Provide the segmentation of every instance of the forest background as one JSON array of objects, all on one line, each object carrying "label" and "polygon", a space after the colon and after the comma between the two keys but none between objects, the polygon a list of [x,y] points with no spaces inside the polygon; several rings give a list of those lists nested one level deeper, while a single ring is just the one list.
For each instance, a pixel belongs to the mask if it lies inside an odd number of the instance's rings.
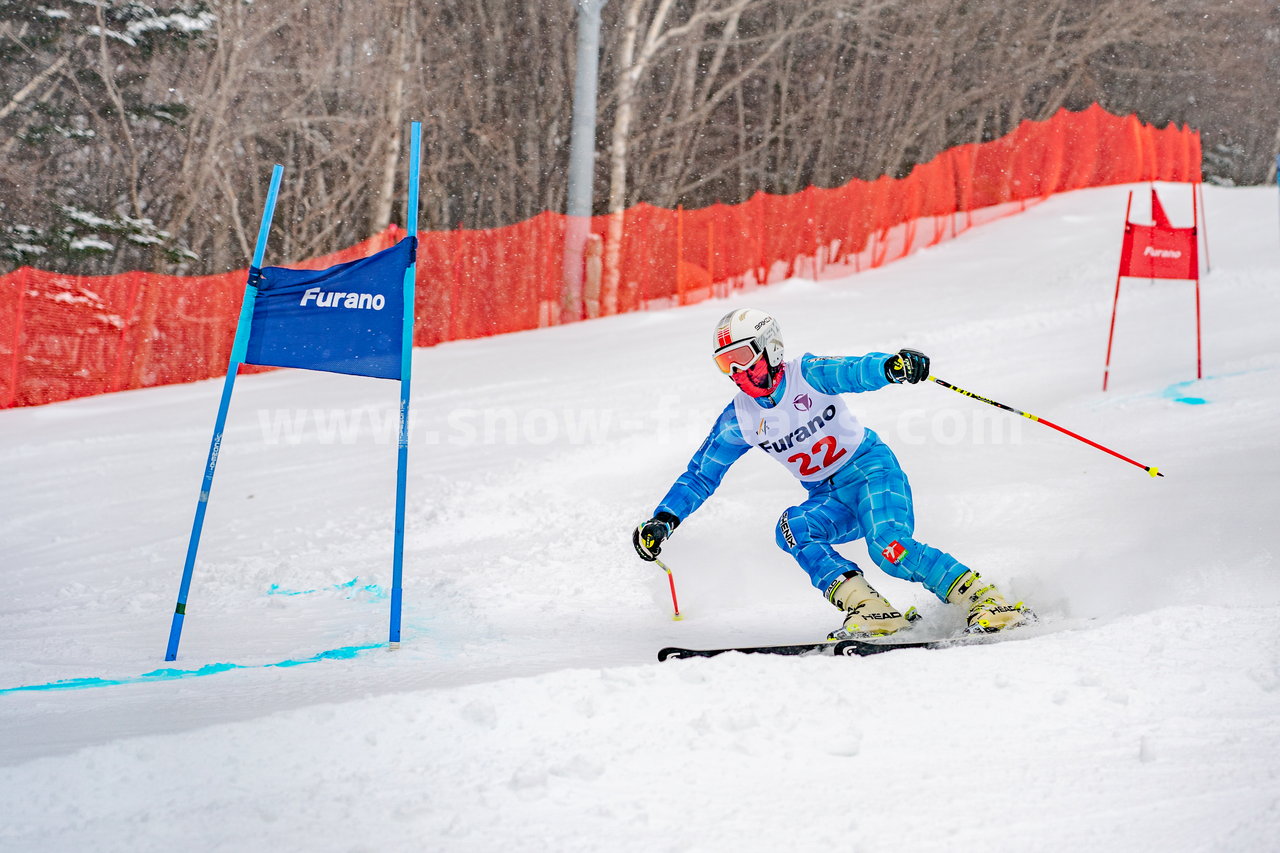
[{"label": "forest background", "polygon": [[[405,127],[411,119],[424,122],[422,229],[490,228],[565,209],[578,9],[574,0],[331,0],[225,0],[167,5],[103,0],[0,0],[0,273],[24,265],[77,274],[106,274],[136,269],[183,275],[211,274],[247,265],[272,163],[285,164],[291,188],[278,207],[273,257],[294,260],[320,255],[362,240],[403,217]],[[603,8],[594,213],[616,212],[640,201],[667,208],[742,202],[758,191],[785,193],[889,175],[901,176],[947,147],[1002,137],[1021,122],[1092,104],[1156,124],[1185,123],[1202,130],[1207,181],[1247,185],[1273,179],[1280,140],[1280,4],[1263,0],[839,0],[607,0]]]}]

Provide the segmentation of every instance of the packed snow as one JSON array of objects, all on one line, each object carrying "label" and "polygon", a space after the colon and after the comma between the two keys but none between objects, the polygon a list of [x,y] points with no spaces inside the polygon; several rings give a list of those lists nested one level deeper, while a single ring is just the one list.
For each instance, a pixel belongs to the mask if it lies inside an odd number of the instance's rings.
[{"label": "packed snow", "polygon": [[[16,851],[307,851],[1274,850],[1280,823],[1280,587],[1272,538],[1280,511],[1280,250],[1274,189],[1206,189],[1211,270],[1202,281],[1204,379],[1196,381],[1193,284],[1125,280],[1108,393],[1100,390],[1127,190],[1135,189],[1135,220],[1145,214],[1146,185],[1075,191],[867,274],[838,269],[696,305],[415,351],[403,647],[387,649],[398,388],[386,381],[286,370],[238,379],[176,662],[162,659],[221,380],[0,412],[0,559],[8,593],[0,604],[0,849]],[[685,619],[673,621],[666,574],[633,555],[629,531],[649,515],[734,390],[709,360],[714,322],[739,304],[774,312],[792,355],[923,349],[939,378],[1058,423],[1167,474],[1161,479],[1054,431],[927,383],[850,397],[851,407],[893,447],[913,481],[920,539],[951,552],[1039,611],[1042,623],[995,644],[849,659],[749,656],[657,663],[657,649],[819,640],[841,620],[773,540],[778,513],[804,498],[801,486],[760,453],[748,454],[665,547]],[[919,606],[931,637],[958,630],[961,618],[919,587],[884,577],[858,542],[842,548],[898,607]],[[1160,186],[1174,224],[1190,223],[1189,188]]]}]

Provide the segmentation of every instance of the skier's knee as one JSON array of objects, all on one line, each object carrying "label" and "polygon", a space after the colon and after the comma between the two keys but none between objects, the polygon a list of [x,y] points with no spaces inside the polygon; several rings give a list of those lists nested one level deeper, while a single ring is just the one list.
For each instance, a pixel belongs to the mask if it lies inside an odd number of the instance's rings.
[{"label": "skier's knee", "polygon": [[867,540],[868,551],[879,566],[892,574],[899,574],[894,570],[916,546],[909,529],[901,525],[884,525],[877,528]]},{"label": "skier's knee", "polygon": [[803,515],[795,506],[784,511],[780,517],[775,530],[775,539],[779,547],[790,553],[794,553],[803,542],[807,529]]}]

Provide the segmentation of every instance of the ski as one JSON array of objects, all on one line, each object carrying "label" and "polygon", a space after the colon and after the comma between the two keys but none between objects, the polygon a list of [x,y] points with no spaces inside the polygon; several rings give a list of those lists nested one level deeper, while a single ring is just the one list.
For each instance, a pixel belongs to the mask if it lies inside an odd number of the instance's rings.
[{"label": "ski", "polygon": [[923,641],[895,641],[873,642],[853,639],[781,645],[708,649],[694,649],[678,647],[665,647],[658,652],[658,660],[710,657],[732,652],[744,654],[760,654],[786,656],[864,657],[902,649],[930,649],[945,648],[981,640],[992,635],[978,635],[954,639]]},{"label": "ski", "polygon": [[[989,633],[961,633],[940,636],[935,632],[932,639],[924,639],[930,634],[914,630],[893,636],[875,639],[848,639],[761,646],[749,646],[702,649],[678,647],[664,647],[658,653],[658,660],[714,657],[728,653],[792,656],[865,657],[903,649],[943,649],[1003,642],[1010,639],[1027,639],[1063,628],[1062,624],[1048,625],[1028,609],[1026,622],[1001,631]],[[911,634],[919,639],[910,639]]]}]

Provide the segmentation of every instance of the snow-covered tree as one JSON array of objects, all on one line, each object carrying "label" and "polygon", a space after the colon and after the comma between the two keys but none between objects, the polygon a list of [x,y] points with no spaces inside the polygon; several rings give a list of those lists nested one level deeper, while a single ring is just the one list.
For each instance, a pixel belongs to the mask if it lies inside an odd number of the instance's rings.
[{"label": "snow-covered tree", "polygon": [[[0,222],[0,256],[16,265],[27,263],[100,272],[195,258],[182,242],[154,223],[154,209],[165,193],[160,170],[154,168],[165,128],[182,124],[189,112],[178,89],[165,85],[160,53],[182,53],[202,40],[216,19],[200,1],[161,7],[145,3],[98,0],[50,0],[42,3],[0,0],[0,128],[0,157],[7,165],[0,173]],[[40,182],[40,192],[23,191],[23,181]]]}]

